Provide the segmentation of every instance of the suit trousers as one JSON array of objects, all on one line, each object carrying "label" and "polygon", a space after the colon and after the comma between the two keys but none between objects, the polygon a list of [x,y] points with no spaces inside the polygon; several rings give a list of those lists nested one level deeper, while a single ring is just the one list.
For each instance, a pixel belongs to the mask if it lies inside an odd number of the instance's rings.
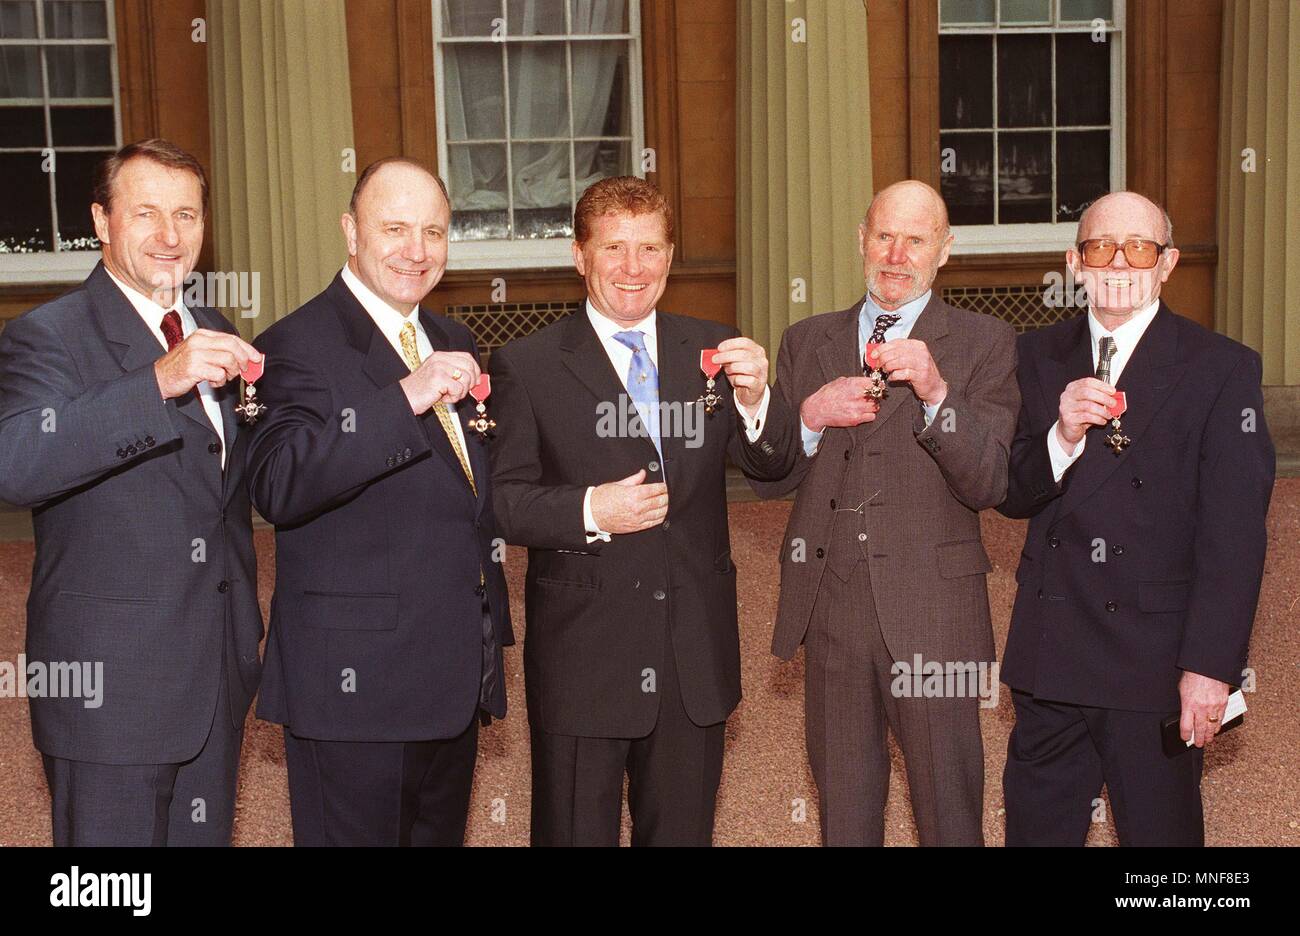
[{"label": "suit trousers", "polygon": [[1097,808],[1095,804],[1105,783],[1121,845],[1156,846],[1200,846],[1205,843],[1200,789],[1204,752],[1196,747],[1171,759],[1162,752],[1160,722],[1171,713],[1123,711],[1047,702],[1020,691],[1012,691],[1017,720],[1010,736],[1003,782],[1006,806],[1006,845],[1083,846]]},{"label": "suit trousers", "polygon": [[170,764],[118,765],[99,764],[42,755],[51,797],[53,843],[57,846],[225,846],[231,844],[239,762],[243,734],[242,719],[237,729],[230,696],[225,656],[209,734],[199,753],[187,762]]},{"label": "suit trousers", "polygon": [[894,655],[888,650],[877,619],[867,566],[859,561],[846,582],[827,569],[822,578],[805,641],[805,729],[810,764],[818,790],[822,837],[824,845],[883,845],[885,812],[891,768],[886,732],[892,730],[904,754],[913,814],[922,845],[982,845],[983,757],[978,697],[896,697],[892,691]]},{"label": "suit trousers", "polygon": [[711,846],[717,790],[720,782],[725,740],[725,722],[700,727],[690,720],[682,701],[672,644],[668,639],[658,686],[660,703],[657,721],[649,735],[638,739],[595,738],[558,735],[531,728],[532,766],[531,844],[535,846],[618,846],[620,837],[624,772],[628,780],[628,804],[632,822],[632,846]]}]

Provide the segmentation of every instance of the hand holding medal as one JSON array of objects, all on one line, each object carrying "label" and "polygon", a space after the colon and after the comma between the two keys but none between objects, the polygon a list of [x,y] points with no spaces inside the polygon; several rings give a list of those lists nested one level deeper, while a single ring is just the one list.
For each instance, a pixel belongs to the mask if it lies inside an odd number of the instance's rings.
[{"label": "hand holding medal", "polygon": [[760,405],[767,389],[768,371],[768,360],[762,347],[749,338],[738,336],[721,341],[716,349],[707,349],[701,353],[701,368],[707,378],[706,387],[716,398],[711,409],[708,396],[700,397],[708,412],[721,405],[724,399],[721,395],[714,393],[715,376],[721,367],[733,389],[733,396],[737,405],[752,415]]},{"label": "hand holding medal", "polygon": [[239,373],[244,384],[241,391],[241,402],[234,410],[247,425],[253,425],[266,410],[265,404],[259,403],[256,398],[256,391],[254,385],[264,372],[266,358],[264,354],[260,360],[254,361],[250,360],[246,368]]}]

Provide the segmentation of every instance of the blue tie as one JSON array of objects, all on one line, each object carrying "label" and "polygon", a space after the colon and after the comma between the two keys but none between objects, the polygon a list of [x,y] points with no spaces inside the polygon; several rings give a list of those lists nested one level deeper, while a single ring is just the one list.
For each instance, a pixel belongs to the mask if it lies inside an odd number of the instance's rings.
[{"label": "blue tie", "polygon": [[659,387],[657,370],[645,346],[644,333],[640,331],[625,331],[614,334],[614,339],[632,351],[632,357],[626,379],[627,389],[641,420],[661,457],[659,406]]}]

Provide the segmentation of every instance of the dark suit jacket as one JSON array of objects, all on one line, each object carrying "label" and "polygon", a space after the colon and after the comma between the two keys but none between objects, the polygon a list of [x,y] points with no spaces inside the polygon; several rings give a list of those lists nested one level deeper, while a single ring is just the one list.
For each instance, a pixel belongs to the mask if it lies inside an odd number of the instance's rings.
[{"label": "dark suit jacket", "polygon": [[[781,549],[781,590],[772,651],[784,660],[793,657],[807,630],[814,602],[828,565],[847,575],[857,561],[866,562],[882,633],[896,658],[910,661],[919,652],[926,661],[980,662],[993,660],[993,645],[984,574],[992,569],[980,538],[979,510],[997,505],[1005,497],[1008,453],[1019,399],[1015,379],[1015,340],[1012,328],[998,319],[946,305],[935,292],[908,336],[925,342],[950,390],[933,422],[926,428],[921,406],[908,385],[893,385],[874,421],[850,428],[828,428],[813,459],[804,456],[801,441],[795,471],[776,484],[754,484],[761,496],[772,497],[798,490]],[[777,390],[797,416],[801,402],[834,377],[862,375],[858,328],[860,303],[846,310],[811,317],[790,326],[784,334],[778,358]],[[847,556],[830,549],[837,519],[857,517],[837,512],[836,507],[854,507],[863,500],[866,541]],[[867,490],[846,490],[852,460],[869,459]]]},{"label": "dark suit jacket", "polygon": [[[100,264],[80,287],[9,324],[0,337],[0,499],[32,508],[37,552],[28,604],[27,654],[30,661],[103,661],[103,706],[86,709],[82,699],[31,699],[34,742],[43,753],[69,759],[115,764],[174,763],[196,756],[209,734],[221,678],[229,681],[232,723],[241,727],[260,675],[258,646],[262,633],[243,459],[247,436],[234,417],[237,383],[217,389],[229,453],[223,473],[217,436],[195,394],[163,401],[153,368],[164,348]],[[235,328],[214,309],[191,308],[199,327],[233,333]]]},{"label": "dark suit jacket", "polygon": [[[660,693],[642,691],[647,668],[661,674],[665,652],[674,652],[685,710],[701,726],[723,722],[741,698],[736,599],[736,571],[730,556],[725,480],[727,454],[751,476],[779,477],[788,472],[792,420],[781,400],[774,394],[759,439],[749,444],[725,375],[717,383],[726,403],[711,415],[697,414],[696,437],[663,429],[663,466],[650,438],[615,437],[598,427],[599,406],[617,403],[626,392],[584,310],[507,346],[493,354],[492,368],[498,439],[492,447],[496,507],[506,541],[527,546],[525,673],[530,724],[548,733],[593,737],[641,738],[655,727]],[[587,487],[625,478],[644,468],[649,482],[667,480],[670,511],[664,523],[636,534],[615,534],[608,543],[586,541],[582,506]],[[658,312],[657,327],[660,401],[694,408],[705,387],[699,353],[738,333],[718,323]]]},{"label": "dark suit jacket", "polygon": [[1094,373],[1087,315],[1020,336],[1020,378],[1023,400],[1013,451],[1008,496],[1001,513],[1031,520],[1017,575],[1018,588],[1001,676],[1008,685],[1048,700],[1126,710],[1177,711],[1180,669],[1240,685],[1260,587],[1267,538],[1265,520],[1274,478],[1274,451],[1264,419],[1259,354],[1173,313],[1163,302],[1122,373],[1116,389],[1125,391],[1128,408],[1121,425],[1132,443],[1117,456],[1104,443],[1105,428],[1090,429],[1083,454],[1056,484],[1045,437],[1058,418],[1059,398],[1067,383]]},{"label": "dark suit jacket", "polygon": [[[504,574],[492,555],[496,527],[490,495],[490,469],[483,441],[466,428],[467,453],[479,490],[476,498],[434,411],[415,417],[398,381],[410,371],[339,275],[324,292],[265,331],[254,344],[267,355],[266,373],[256,386],[268,409],[256,425],[248,456],[252,499],[260,514],[276,526],[276,580],[259,717],[289,726],[301,737],[344,741],[410,741],[456,737],[467,727],[478,710],[482,648],[482,570],[495,631],[502,646],[513,642]],[[469,330],[461,324],[420,308],[419,317],[434,349],[478,353]],[[505,714],[504,680],[499,679],[490,710],[499,717]],[[463,421],[474,411],[469,397],[457,407]],[[355,691],[344,691],[351,673]]]}]

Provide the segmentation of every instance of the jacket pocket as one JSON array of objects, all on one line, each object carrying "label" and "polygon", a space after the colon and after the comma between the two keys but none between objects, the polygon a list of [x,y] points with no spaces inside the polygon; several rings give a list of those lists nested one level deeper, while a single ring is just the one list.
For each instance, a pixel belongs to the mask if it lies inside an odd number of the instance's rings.
[{"label": "jacket pocket", "polygon": [[946,579],[957,578],[970,575],[989,573],[993,568],[981,541],[976,539],[940,544],[936,547],[939,575]]},{"label": "jacket pocket", "polygon": [[1139,582],[1138,587],[1138,602],[1140,611],[1148,613],[1175,613],[1187,610],[1191,584],[1185,580],[1177,582]]},{"label": "jacket pocket", "polygon": [[387,631],[396,629],[398,621],[398,596],[394,594],[311,591],[303,591],[298,600],[298,622],[306,626],[337,630]]}]

